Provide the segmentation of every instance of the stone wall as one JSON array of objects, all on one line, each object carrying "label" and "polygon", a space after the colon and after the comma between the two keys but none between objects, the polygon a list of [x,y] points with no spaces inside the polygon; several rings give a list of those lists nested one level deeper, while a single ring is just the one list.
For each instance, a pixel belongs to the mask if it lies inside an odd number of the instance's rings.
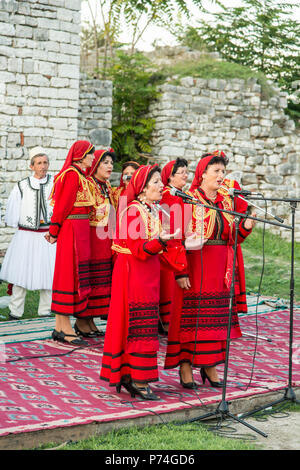
[{"label": "stone wall", "polygon": [[[161,98],[151,107],[150,114],[157,121],[153,139],[153,160],[163,164],[177,157],[185,157],[189,162],[191,178],[201,153],[218,149],[224,151],[229,158],[228,172],[240,182],[245,189],[262,192],[266,197],[300,197],[300,181],[299,164],[300,136],[296,131],[294,122],[288,118],[284,111],[287,105],[287,96],[274,87],[272,95],[268,100],[263,98],[260,85],[253,79],[247,81],[235,79],[230,81],[213,79],[209,80],[186,77],[181,79],[179,85],[165,84],[161,87]],[[290,222],[288,204],[276,203],[270,211]],[[290,230],[269,226],[270,229],[286,238],[290,238]],[[300,242],[300,214],[298,209],[296,213],[296,239]],[[258,217],[263,215],[257,210]]]},{"label": "stone wall", "polygon": [[[0,0],[0,172],[1,189],[0,194],[1,215],[3,219],[7,197],[15,182],[29,174],[28,150],[37,145],[45,147],[48,151],[51,163],[49,168],[53,172],[59,170],[66,155],[66,151],[77,138],[77,126],[79,83],[80,41],[79,34],[81,17],[80,12],[81,0],[31,0],[27,1],[15,0]],[[13,231],[1,223],[0,234],[0,257],[7,247]]]},{"label": "stone wall", "polygon": [[107,80],[90,79],[86,76],[82,74],[80,82],[78,121],[78,139],[90,139],[96,147],[101,148],[110,146],[112,138],[111,128],[112,120],[112,82]]}]

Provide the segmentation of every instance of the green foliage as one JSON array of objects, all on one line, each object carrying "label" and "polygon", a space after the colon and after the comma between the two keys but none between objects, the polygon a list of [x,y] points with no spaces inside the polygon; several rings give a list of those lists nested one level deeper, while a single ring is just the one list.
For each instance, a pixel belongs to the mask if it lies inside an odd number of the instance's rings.
[{"label": "green foliage", "polygon": [[155,120],[147,116],[150,104],[159,96],[156,85],[151,78],[150,63],[142,53],[127,54],[121,51],[118,51],[109,71],[109,77],[114,82],[113,94],[112,145],[121,161],[130,159],[141,160],[141,154],[150,153],[151,149],[149,143],[155,124]]},{"label": "green foliage", "polygon": [[238,63],[252,68],[265,74],[285,90],[290,90],[292,82],[299,78],[300,72],[300,57],[299,53],[300,39],[300,25],[292,16],[293,4],[286,2],[282,3],[276,0],[267,0],[263,2],[255,0],[243,0],[242,6],[233,8],[223,8],[220,13],[213,13],[213,22],[201,21],[198,28],[189,27],[178,33],[179,40],[184,44],[194,48],[205,49],[209,51],[218,51],[225,60]]},{"label": "green foliage", "polygon": [[162,67],[160,71],[161,79],[174,76],[177,77],[171,82],[178,85],[180,78],[187,76],[197,77],[205,79],[209,79],[213,78],[220,79],[241,79],[246,80],[256,78],[258,83],[262,86],[262,94],[265,99],[272,96],[273,91],[269,84],[265,75],[260,72],[255,72],[252,68],[236,63],[216,60],[210,56],[203,54],[202,58],[196,62],[195,60],[189,61],[178,61],[175,65]]}]

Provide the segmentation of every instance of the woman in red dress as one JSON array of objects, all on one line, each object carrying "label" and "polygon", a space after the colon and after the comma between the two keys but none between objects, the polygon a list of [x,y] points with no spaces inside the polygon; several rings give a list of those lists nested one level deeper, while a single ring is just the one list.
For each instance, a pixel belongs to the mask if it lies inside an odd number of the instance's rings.
[{"label": "woman in red dress", "polygon": [[[200,368],[203,384],[207,378],[211,385],[217,387],[223,386],[216,369],[216,365],[225,362],[225,357],[232,267],[234,237],[237,236],[240,244],[251,232],[255,222],[251,219],[243,219],[239,225],[238,234],[234,233],[233,216],[224,212],[217,212],[214,208],[233,210],[233,205],[230,196],[222,193],[220,189],[224,179],[227,160],[223,153],[216,152],[203,158],[198,164],[189,194],[203,203],[213,208],[206,208],[196,205],[192,206],[192,217],[188,227],[187,234],[193,234],[198,242],[198,248],[193,250],[187,249],[188,269],[189,280],[191,287],[183,290],[179,286],[175,287],[176,302],[172,311],[165,364],[166,369],[180,366],[180,383],[188,388],[198,388],[194,381],[192,367]],[[236,296],[234,296],[232,316],[231,339],[237,338],[241,336],[237,313]]]},{"label": "woman in red dress", "polygon": [[110,386],[116,386],[118,393],[124,386],[133,396],[138,395],[147,400],[158,400],[148,384],[158,380],[157,357],[157,351],[159,346],[158,335],[159,280],[160,268],[159,253],[166,249],[166,241],[173,237],[161,230],[159,213],[154,203],[161,199],[163,187],[159,167],[156,165],[139,167],[131,179],[126,192],[128,206],[119,215],[116,238],[112,247],[118,254],[113,271],[111,300],[105,339],[103,357],[100,378],[109,382]]},{"label": "woman in red dress", "polygon": [[117,207],[121,196],[125,194],[124,193],[134,172],[138,169],[140,165],[137,162],[133,161],[126,161],[122,166],[122,172],[119,186],[115,188],[112,188],[114,198],[115,202],[115,206]]},{"label": "woman in red dress", "polygon": [[[164,185],[163,196],[159,204],[166,210],[170,217],[165,223],[170,226],[170,231],[175,232],[177,227],[181,229],[177,239],[171,240],[168,247],[172,247],[180,252],[182,264],[186,265],[186,260],[185,251],[182,242],[184,238],[184,203],[182,198],[171,194],[172,188],[178,189],[182,191],[187,181],[188,176],[187,161],[181,158],[171,161],[164,166],[162,170],[161,177]],[[159,329],[159,333],[167,335],[169,326],[172,299],[174,298],[175,276],[178,279],[182,278],[183,282],[187,280],[184,271],[185,265],[180,271],[180,273],[175,273],[171,266],[161,262],[160,282]],[[161,217],[164,219],[164,212]]]},{"label": "woman in red dress", "polygon": [[81,329],[86,323],[88,298],[90,293],[89,270],[90,254],[89,213],[94,201],[85,173],[92,163],[94,150],[94,146],[89,141],[77,141],[71,146],[62,169],[55,178],[52,193],[53,214],[49,231],[45,238],[51,243],[57,242],[55,269],[53,281],[52,300],[51,311],[56,314],[56,324],[51,338],[60,341],[64,341],[78,345],[87,343],[76,335],[71,325],[70,316],[75,316],[77,324]]},{"label": "woman in red dress", "polygon": [[93,337],[105,334],[98,330],[94,322],[95,317],[107,318],[111,292],[112,264],[112,252],[111,248],[114,228],[115,215],[114,200],[112,194],[112,190],[109,181],[113,168],[115,156],[112,148],[108,150],[96,150],[94,154],[94,159],[92,165],[88,171],[88,176],[87,178],[90,183],[95,203],[90,213],[90,241],[91,247],[90,270],[90,280],[91,292],[88,299],[87,312],[89,316],[89,323],[81,331],[75,324],[75,331],[85,337]]}]

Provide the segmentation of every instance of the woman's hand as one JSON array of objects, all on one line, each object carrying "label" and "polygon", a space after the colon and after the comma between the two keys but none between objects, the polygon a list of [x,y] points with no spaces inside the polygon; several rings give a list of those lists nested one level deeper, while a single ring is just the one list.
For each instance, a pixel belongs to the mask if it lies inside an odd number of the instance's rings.
[{"label": "woman's hand", "polygon": [[190,282],[189,277],[182,277],[177,279],[176,280],[177,284],[183,289],[189,289],[191,287],[191,283]]},{"label": "woman's hand", "polygon": [[190,235],[185,239],[185,246],[186,250],[200,250],[206,242],[209,239],[198,238],[196,237],[196,233],[194,233]]},{"label": "woman's hand", "polygon": [[[244,228],[247,230],[251,230],[255,227],[256,223],[256,221],[255,220],[246,218],[244,224]],[[250,216],[256,217],[256,212],[255,212]]]},{"label": "woman's hand", "polygon": [[51,244],[53,244],[57,242],[57,238],[51,236],[49,232],[47,232],[44,237],[48,243],[49,242]]},{"label": "woman's hand", "polygon": [[162,231],[159,236],[160,239],[164,242],[166,242],[177,237],[177,234],[178,236],[180,232],[180,228],[179,228],[172,234],[167,233],[167,231],[163,230]]}]

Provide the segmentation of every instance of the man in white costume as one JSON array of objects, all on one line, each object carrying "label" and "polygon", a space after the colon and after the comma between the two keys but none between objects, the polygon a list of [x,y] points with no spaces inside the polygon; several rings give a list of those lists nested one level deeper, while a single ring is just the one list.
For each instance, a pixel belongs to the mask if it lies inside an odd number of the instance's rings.
[{"label": "man in white costume", "polygon": [[40,290],[40,297],[38,309],[39,318],[51,315],[52,285],[55,263],[56,245],[48,244],[44,237],[48,231],[52,213],[49,198],[53,183],[53,177],[48,174],[49,160],[44,149],[40,147],[35,147],[29,151],[30,167],[33,173],[30,177],[24,178],[15,185],[8,199],[5,217],[5,223],[9,226],[17,228],[4,258],[0,274],[0,278],[12,285],[12,293],[9,305],[10,313],[9,319],[16,320],[21,318],[24,312],[25,299],[27,290]]}]

